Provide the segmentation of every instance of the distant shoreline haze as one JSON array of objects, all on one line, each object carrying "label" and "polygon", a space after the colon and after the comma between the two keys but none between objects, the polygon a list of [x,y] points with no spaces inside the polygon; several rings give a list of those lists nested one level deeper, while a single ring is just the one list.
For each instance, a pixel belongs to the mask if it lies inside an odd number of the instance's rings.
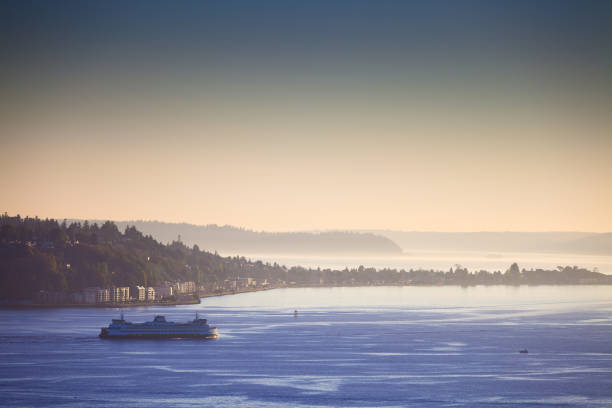
[{"label": "distant shoreline haze", "polygon": [[402,231],[383,230],[363,230],[363,231],[387,237],[395,242],[406,251],[412,250],[446,250],[500,252],[557,252],[581,254],[606,255],[612,255],[612,233],[573,232],[439,232]]},{"label": "distant shoreline haze", "polygon": [[[338,254],[398,254],[415,250],[435,250],[501,252],[550,252],[601,255],[612,255],[612,233],[570,232],[445,232],[378,230],[272,232],[256,231],[232,226],[204,225],[197,225],[186,223],[169,223],[157,221],[133,220],[135,221],[113,221],[122,230],[129,226],[134,226],[145,234],[149,234],[164,243],[171,243],[180,235],[182,241],[189,245],[197,244],[201,248],[226,254],[264,253],[273,254],[308,254],[315,255]],[[87,220],[91,223],[102,223],[106,220]],[[84,220],[69,220],[79,222]]]}]

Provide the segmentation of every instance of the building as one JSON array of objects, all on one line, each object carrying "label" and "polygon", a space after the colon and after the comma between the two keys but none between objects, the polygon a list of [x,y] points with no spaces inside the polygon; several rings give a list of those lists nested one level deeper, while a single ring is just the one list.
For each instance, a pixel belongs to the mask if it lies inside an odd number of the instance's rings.
[{"label": "building", "polygon": [[112,302],[120,303],[129,301],[130,299],[130,291],[129,287],[114,287],[110,289],[110,298]]},{"label": "building", "polygon": [[130,292],[133,300],[138,301],[145,301],[146,296],[145,287],[141,286],[134,286],[130,288]]},{"label": "building", "polygon": [[182,294],[186,294],[195,293],[196,289],[196,287],[195,282],[191,281],[187,281],[183,282],[177,282],[176,287],[177,285],[177,293]]},{"label": "building", "polygon": [[77,304],[81,304],[85,303],[84,300],[84,296],[83,292],[73,292],[75,293],[71,293],[69,297],[70,303]]},{"label": "building", "polygon": [[246,277],[248,278],[238,278],[237,280],[237,284],[238,288],[246,288],[252,285],[254,285],[254,282],[252,278]]},{"label": "building", "polygon": [[237,281],[234,279],[226,279],[224,282],[224,289],[227,290],[235,290],[237,287]]},{"label": "building", "polygon": [[97,293],[100,288],[92,287],[84,289],[81,293],[81,295],[82,303],[89,304],[95,304],[97,301]]},{"label": "building", "polygon": [[102,289],[98,288],[96,291],[96,303],[106,303],[110,302],[111,298],[110,297],[110,290],[108,289]]},{"label": "building", "polygon": [[152,301],[156,299],[156,295],[155,290],[153,287],[147,287],[145,293],[146,291],[146,300],[151,301]]},{"label": "building", "polygon": [[169,285],[162,285],[160,286],[156,286],[154,287],[155,293],[156,298],[160,299],[165,298],[171,297],[174,293],[173,286]]}]

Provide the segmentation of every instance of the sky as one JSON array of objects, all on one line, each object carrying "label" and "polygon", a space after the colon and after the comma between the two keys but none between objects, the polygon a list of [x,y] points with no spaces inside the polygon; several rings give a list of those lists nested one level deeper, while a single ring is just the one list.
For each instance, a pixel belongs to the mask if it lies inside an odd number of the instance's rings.
[{"label": "sky", "polygon": [[371,229],[442,231],[612,231],[612,3],[592,1],[218,1],[108,1],[3,1],[0,7],[0,211],[25,216],[229,224],[258,230]]}]

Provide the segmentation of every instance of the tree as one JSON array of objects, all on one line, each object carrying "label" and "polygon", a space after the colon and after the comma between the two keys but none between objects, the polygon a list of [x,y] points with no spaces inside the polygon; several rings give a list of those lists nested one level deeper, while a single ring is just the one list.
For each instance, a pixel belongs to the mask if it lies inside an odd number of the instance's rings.
[{"label": "tree", "polygon": [[113,243],[119,241],[121,237],[121,233],[117,227],[113,222],[107,221],[100,227],[99,233],[103,242]]},{"label": "tree", "polygon": [[521,273],[519,267],[517,263],[513,263],[507,271],[506,270],[505,276],[509,283],[518,283],[520,279],[521,275]]},{"label": "tree", "polygon": [[0,226],[0,240],[3,241],[12,241],[16,239],[17,237],[17,232],[16,228],[11,225],[7,224]]},{"label": "tree", "polygon": [[49,235],[49,239],[53,242],[55,247],[60,248],[64,247],[65,244],[68,239],[68,236],[65,231],[64,231],[58,227],[51,230]]}]

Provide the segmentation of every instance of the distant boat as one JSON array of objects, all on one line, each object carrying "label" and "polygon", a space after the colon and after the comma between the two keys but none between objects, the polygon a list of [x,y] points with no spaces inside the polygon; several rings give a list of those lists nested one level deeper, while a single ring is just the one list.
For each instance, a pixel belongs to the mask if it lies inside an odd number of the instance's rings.
[{"label": "distant boat", "polygon": [[297,317],[298,315],[298,311],[296,310],[294,310],[294,317]]},{"label": "distant boat", "polygon": [[190,322],[181,323],[169,322],[161,315],[156,315],[153,321],[142,323],[134,323],[128,322],[124,319],[122,314],[120,319],[113,319],[110,325],[101,329],[99,336],[101,338],[126,339],[158,338],[169,339],[189,338],[208,339],[218,338],[217,327],[212,327],[208,324],[206,319],[200,319],[197,314],[195,319]]},{"label": "distant boat", "polygon": [[523,349],[519,351],[519,353],[526,354],[528,353],[528,350],[527,349]]}]

